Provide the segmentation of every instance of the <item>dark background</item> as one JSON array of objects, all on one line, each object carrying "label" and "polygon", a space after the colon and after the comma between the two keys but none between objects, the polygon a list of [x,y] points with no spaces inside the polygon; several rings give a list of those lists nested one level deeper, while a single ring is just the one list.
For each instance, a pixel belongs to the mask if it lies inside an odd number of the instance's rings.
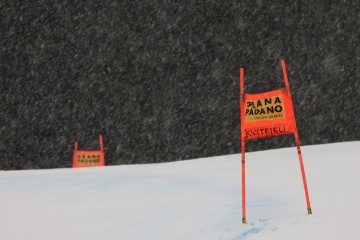
[{"label": "dark background", "polygon": [[[54,168],[71,166],[74,140],[78,138],[80,149],[98,149],[98,133],[103,134],[107,164],[151,163],[239,153],[239,67],[245,67],[245,88],[247,93],[256,93],[284,87],[279,59],[286,60],[299,132],[302,145],[359,140],[360,96],[359,70],[360,50],[359,45],[360,1],[349,1],[169,1],[141,0],[111,1],[46,1],[0,0],[0,169]],[[247,141],[247,151],[294,146],[293,136],[287,136]]]}]

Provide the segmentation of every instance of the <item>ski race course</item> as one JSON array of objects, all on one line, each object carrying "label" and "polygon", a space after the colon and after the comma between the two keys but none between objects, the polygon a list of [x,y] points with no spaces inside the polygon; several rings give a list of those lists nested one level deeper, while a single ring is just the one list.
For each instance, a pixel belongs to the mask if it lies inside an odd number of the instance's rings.
[{"label": "ski race course", "polygon": [[193,240],[290,239],[324,239],[328,240],[351,239],[360,239],[360,234],[357,228],[360,214],[360,142],[345,142],[332,144],[303,146],[302,151],[313,214],[308,216],[296,147],[257,152],[246,153],[247,224],[242,224],[241,187],[241,158],[239,154],[192,160],[157,164],[111,166],[92,168],[13,171],[0,171],[0,225],[1,239],[8,240],[34,239],[39,240],[62,240],[66,239],[87,240]]}]

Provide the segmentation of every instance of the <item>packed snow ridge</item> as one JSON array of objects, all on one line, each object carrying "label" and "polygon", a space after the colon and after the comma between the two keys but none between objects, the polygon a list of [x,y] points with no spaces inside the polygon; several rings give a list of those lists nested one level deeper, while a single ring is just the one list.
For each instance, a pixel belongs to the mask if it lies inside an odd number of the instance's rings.
[{"label": "packed snow ridge", "polygon": [[0,171],[0,219],[1,239],[12,240],[34,239],[59,240],[69,239],[104,240],[159,240],[212,239],[216,240],[265,239],[325,239],[329,240],[350,239],[360,239],[358,228],[360,210],[359,171],[360,142],[347,142],[333,144],[306,146],[302,147],[303,156],[313,213],[308,215],[296,148],[290,148],[248,153],[246,157],[247,216],[248,224],[241,224],[241,167],[240,154],[168,163],[113,166],[93,168],[14,171]]}]

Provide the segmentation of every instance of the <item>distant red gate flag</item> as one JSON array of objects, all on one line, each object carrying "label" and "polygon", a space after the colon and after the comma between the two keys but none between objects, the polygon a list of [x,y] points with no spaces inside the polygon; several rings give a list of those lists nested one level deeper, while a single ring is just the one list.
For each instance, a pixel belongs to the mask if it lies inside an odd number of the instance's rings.
[{"label": "distant red gate flag", "polygon": [[298,134],[288,79],[284,60],[281,60],[282,70],[285,84],[285,88],[258,94],[244,94],[244,69],[240,67],[240,105],[241,145],[242,171],[242,222],[246,224],[246,203],[245,180],[245,140],[275,136],[285,134],[294,134],[297,147],[303,183],[305,192],[308,214],[312,214],[305,173]]},{"label": "distant red gate flag", "polygon": [[105,166],[104,152],[103,147],[102,136],[100,133],[99,138],[100,150],[78,150],[78,143],[76,140],[75,144],[75,148],[73,158],[73,168],[86,167]]}]

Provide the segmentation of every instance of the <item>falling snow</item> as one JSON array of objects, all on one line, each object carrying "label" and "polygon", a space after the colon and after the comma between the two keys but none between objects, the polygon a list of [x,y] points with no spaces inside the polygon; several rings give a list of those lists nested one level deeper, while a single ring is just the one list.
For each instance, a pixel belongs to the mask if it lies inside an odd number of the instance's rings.
[{"label": "falling snow", "polygon": [[[245,67],[245,92],[257,93],[283,87],[280,59],[286,59],[300,138],[303,145],[353,140],[359,140],[360,94],[359,76],[360,62],[359,39],[359,1],[340,1],[325,4],[325,1],[292,2],[272,1],[180,1],[33,1],[14,1],[0,1],[0,169],[51,168],[71,166],[74,140],[79,139],[79,147],[85,149],[98,149],[97,135],[103,133],[106,159],[109,165],[135,163],[169,161],[235,153],[239,153],[239,66]],[[247,150],[256,150],[294,145],[291,136],[250,141]]]}]

